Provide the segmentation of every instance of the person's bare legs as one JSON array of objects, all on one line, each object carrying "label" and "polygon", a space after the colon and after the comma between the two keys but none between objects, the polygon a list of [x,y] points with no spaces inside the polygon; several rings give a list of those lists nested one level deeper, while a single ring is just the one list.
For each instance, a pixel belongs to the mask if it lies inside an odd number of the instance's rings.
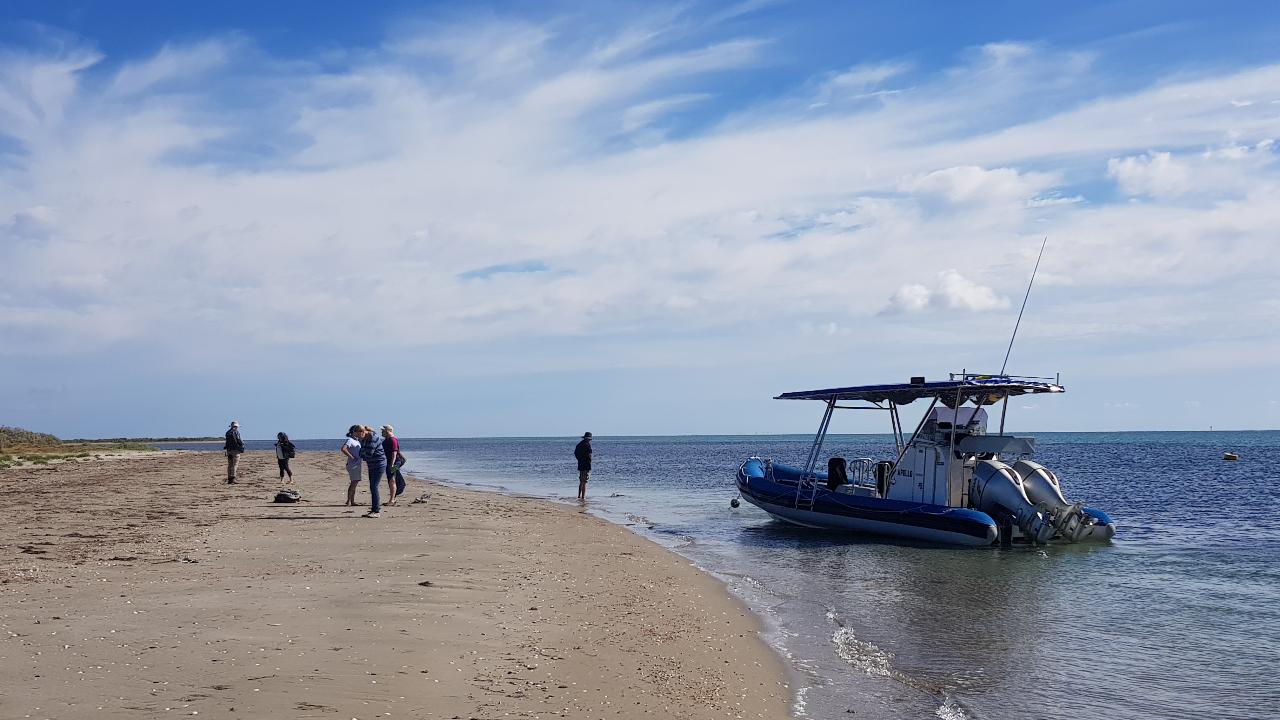
[{"label": "person's bare legs", "polygon": [[580,482],[578,492],[578,500],[585,501],[585,496],[589,475],[589,471],[580,471]]},{"label": "person's bare legs", "polygon": [[346,506],[356,506],[355,498],[357,490],[362,481],[361,467],[358,463],[355,467],[348,467],[347,470],[349,478],[349,483]]},{"label": "person's bare legs", "polygon": [[381,504],[386,505],[394,505],[396,498],[396,485],[394,477],[392,473],[388,472],[387,476],[388,486],[388,500]]}]

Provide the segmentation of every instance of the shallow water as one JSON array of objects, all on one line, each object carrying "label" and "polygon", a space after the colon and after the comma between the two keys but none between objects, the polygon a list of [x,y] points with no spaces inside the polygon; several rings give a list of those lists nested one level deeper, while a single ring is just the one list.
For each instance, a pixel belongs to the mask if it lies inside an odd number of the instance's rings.
[{"label": "shallow water", "polygon": [[[794,436],[597,438],[588,505],[592,511],[657,540],[725,579],[770,625],[770,640],[787,658],[798,676],[797,714],[815,718],[1076,718],[1086,714],[1118,718],[1269,718],[1280,714],[1280,557],[1280,431],[1229,433],[1037,433],[1038,460],[1058,474],[1068,498],[1110,513],[1120,528],[1111,545],[962,549],[851,538],[784,525],[745,503],[733,511],[734,473],[740,461],[753,454],[802,465],[810,438]],[[457,484],[573,502],[577,484],[572,451],[576,439],[401,439],[413,474]],[[888,436],[830,436],[824,456],[885,457],[892,444]],[[298,442],[301,449],[337,449],[337,440]],[[1241,453],[1240,462],[1222,462],[1224,449]]]}]

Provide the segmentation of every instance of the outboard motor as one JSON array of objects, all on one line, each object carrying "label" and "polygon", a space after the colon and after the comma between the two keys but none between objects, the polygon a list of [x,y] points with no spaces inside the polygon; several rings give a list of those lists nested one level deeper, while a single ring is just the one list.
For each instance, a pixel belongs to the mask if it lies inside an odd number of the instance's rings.
[{"label": "outboard motor", "polygon": [[1114,527],[1102,527],[1098,520],[1086,512],[1082,502],[1071,503],[1066,500],[1061,490],[1061,486],[1055,474],[1040,464],[1027,460],[1019,460],[1012,467],[1014,474],[1021,480],[1024,491],[1029,500],[1045,508],[1061,539],[1074,543],[1089,539],[1108,540],[1114,533]]},{"label": "outboard motor", "polygon": [[1027,538],[1037,543],[1045,543],[1055,534],[1056,528],[1041,515],[1041,507],[1032,503],[1012,468],[997,460],[983,460],[976,463],[970,485],[970,497],[973,508],[996,516],[1002,511],[1012,515],[1015,522]]},{"label": "outboard motor", "polygon": [[1014,463],[1012,469],[1021,481],[1027,497],[1033,502],[1044,502],[1051,509],[1056,509],[1070,504],[1065,498],[1062,493],[1060,484],[1055,474],[1040,464],[1023,459]]}]

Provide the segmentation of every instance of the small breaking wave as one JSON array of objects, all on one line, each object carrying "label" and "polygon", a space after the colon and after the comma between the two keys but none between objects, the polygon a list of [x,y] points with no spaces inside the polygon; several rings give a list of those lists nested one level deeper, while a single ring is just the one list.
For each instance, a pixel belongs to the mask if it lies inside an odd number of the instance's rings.
[{"label": "small breaking wave", "polygon": [[935,710],[935,716],[943,720],[973,720],[961,703],[954,696],[946,695],[943,704]]},{"label": "small breaking wave", "polygon": [[651,530],[655,527],[655,523],[654,523],[644,516],[628,512],[624,514],[626,519],[630,524],[641,526]]},{"label": "small breaking wave", "polygon": [[837,629],[832,638],[838,655],[853,666],[862,670],[872,676],[895,677],[891,665],[893,654],[871,643],[859,640],[849,628],[842,627]]},{"label": "small breaking wave", "polygon": [[930,682],[926,679],[912,676],[893,668],[893,653],[874,644],[857,638],[852,629],[845,626],[835,612],[829,610],[825,617],[838,626],[831,638],[837,654],[850,665],[863,671],[867,676],[887,679],[941,700],[941,704],[935,709],[934,715],[942,720],[974,720],[975,716],[963,703],[937,683]]}]

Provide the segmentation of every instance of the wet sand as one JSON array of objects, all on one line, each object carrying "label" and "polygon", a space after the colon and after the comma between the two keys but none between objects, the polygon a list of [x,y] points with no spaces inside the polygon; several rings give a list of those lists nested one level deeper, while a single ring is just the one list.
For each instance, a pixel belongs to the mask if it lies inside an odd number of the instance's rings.
[{"label": "wet sand", "polygon": [[366,519],[367,485],[357,497],[365,506],[344,508],[346,477],[336,453],[302,453],[293,463],[301,504],[271,504],[279,483],[272,453],[247,453],[240,462],[241,483],[227,486],[221,453],[165,453],[0,471],[0,494],[10,519],[0,530],[0,718],[94,718],[192,715],[235,718],[786,718],[791,696],[782,663],[759,637],[757,621],[717,581],[649,541],[569,506],[411,482],[406,496],[377,519]]}]

